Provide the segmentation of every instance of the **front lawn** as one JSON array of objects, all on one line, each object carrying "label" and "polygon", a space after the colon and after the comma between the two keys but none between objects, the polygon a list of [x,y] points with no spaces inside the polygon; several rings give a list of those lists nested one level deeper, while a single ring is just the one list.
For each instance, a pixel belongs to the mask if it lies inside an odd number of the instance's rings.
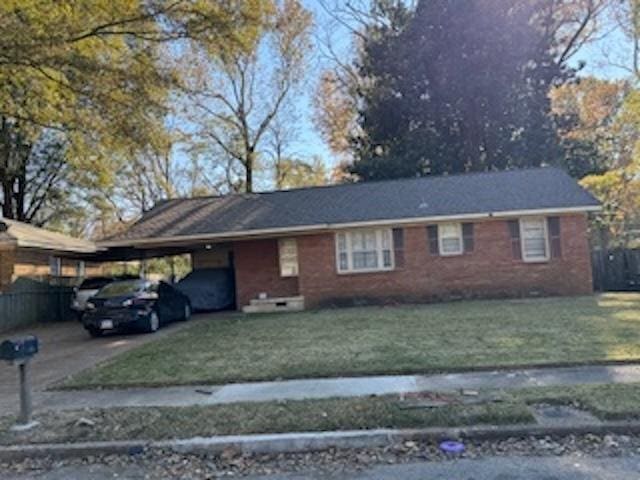
[{"label": "front lawn", "polygon": [[202,321],[189,328],[122,354],[104,364],[70,379],[64,386],[78,388],[90,387],[147,386],[190,384],[219,384],[243,381],[384,374],[430,373],[484,367],[585,363],[618,360],[640,360],[640,294],[607,294],[593,297],[456,302],[443,304],[339,309],[287,314],[245,315],[235,313],[211,315],[210,321]]}]

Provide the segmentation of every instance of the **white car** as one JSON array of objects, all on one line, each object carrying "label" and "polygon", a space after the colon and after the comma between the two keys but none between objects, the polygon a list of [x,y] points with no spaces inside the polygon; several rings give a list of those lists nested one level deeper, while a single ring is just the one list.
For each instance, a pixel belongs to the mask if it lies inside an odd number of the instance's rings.
[{"label": "white car", "polygon": [[75,311],[79,319],[86,309],[88,300],[96,294],[103,287],[115,281],[133,278],[128,276],[126,277],[122,277],[91,277],[84,279],[80,285],[74,288],[74,292],[71,303],[71,309]]}]

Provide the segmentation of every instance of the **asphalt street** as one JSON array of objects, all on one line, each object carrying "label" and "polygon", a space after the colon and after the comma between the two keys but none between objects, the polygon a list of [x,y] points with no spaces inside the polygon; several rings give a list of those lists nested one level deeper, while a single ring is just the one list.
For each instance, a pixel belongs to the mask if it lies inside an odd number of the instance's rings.
[{"label": "asphalt street", "polygon": [[278,475],[255,477],[247,477],[253,480],[327,480],[331,479],[352,480],[486,480],[584,480],[588,479],[607,480],[624,480],[640,479],[640,457],[630,457],[596,458],[569,456],[565,457],[489,457],[481,459],[451,461],[453,462],[432,462],[379,466],[358,472],[335,475],[310,474]]},{"label": "asphalt street", "polygon": [[[317,471],[288,474],[242,477],[248,480],[394,480],[398,479],[407,480],[584,480],[588,479],[605,480],[629,480],[640,479],[640,456],[628,456],[600,458],[573,455],[558,457],[487,457],[480,459],[465,459],[453,461],[416,463],[376,466],[361,471],[323,473]],[[93,464],[77,466],[60,466],[48,472],[31,472],[18,475],[0,476],[4,480],[104,480],[117,478],[121,480],[140,480],[146,478],[147,469],[144,465],[110,466]],[[193,476],[183,471],[180,479],[191,479],[203,478],[193,471]]]}]

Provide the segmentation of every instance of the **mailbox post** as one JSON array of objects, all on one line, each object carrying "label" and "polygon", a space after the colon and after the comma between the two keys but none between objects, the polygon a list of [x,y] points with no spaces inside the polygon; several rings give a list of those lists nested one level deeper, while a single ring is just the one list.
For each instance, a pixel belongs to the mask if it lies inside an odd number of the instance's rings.
[{"label": "mailbox post", "polygon": [[20,389],[20,413],[18,423],[11,429],[16,430],[27,430],[37,425],[39,423],[32,420],[32,410],[31,389],[29,379],[29,371],[28,367],[31,359],[38,351],[39,347],[38,337],[30,336],[20,339],[6,340],[0,344],[0,358],[18,366],[19,371]]}]

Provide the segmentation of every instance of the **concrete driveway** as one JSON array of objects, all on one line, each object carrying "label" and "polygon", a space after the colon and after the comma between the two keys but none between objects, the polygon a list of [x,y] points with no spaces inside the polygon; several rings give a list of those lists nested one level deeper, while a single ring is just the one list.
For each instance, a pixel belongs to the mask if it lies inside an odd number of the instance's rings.
[{"label": "concrete driveway", "polygon": [[[40,341],[40,351],[31,364],[31,380],[35,399],[39,392],[67,377],[108,359],[120,353],[173,333],[197,321],[201,321],[210,316],[195,316],[188,322],[177,322],[164,327],[154,334],[143,334],[111,335],[96,339],[90,338],[80,323],[75,321],[49,324],[37,324],[30,327],[5,333],[0,333],[0,340],[27,335],[36,335]],[[17,367],[0,361],[0,415],[18,410],[18,384]]]}]

